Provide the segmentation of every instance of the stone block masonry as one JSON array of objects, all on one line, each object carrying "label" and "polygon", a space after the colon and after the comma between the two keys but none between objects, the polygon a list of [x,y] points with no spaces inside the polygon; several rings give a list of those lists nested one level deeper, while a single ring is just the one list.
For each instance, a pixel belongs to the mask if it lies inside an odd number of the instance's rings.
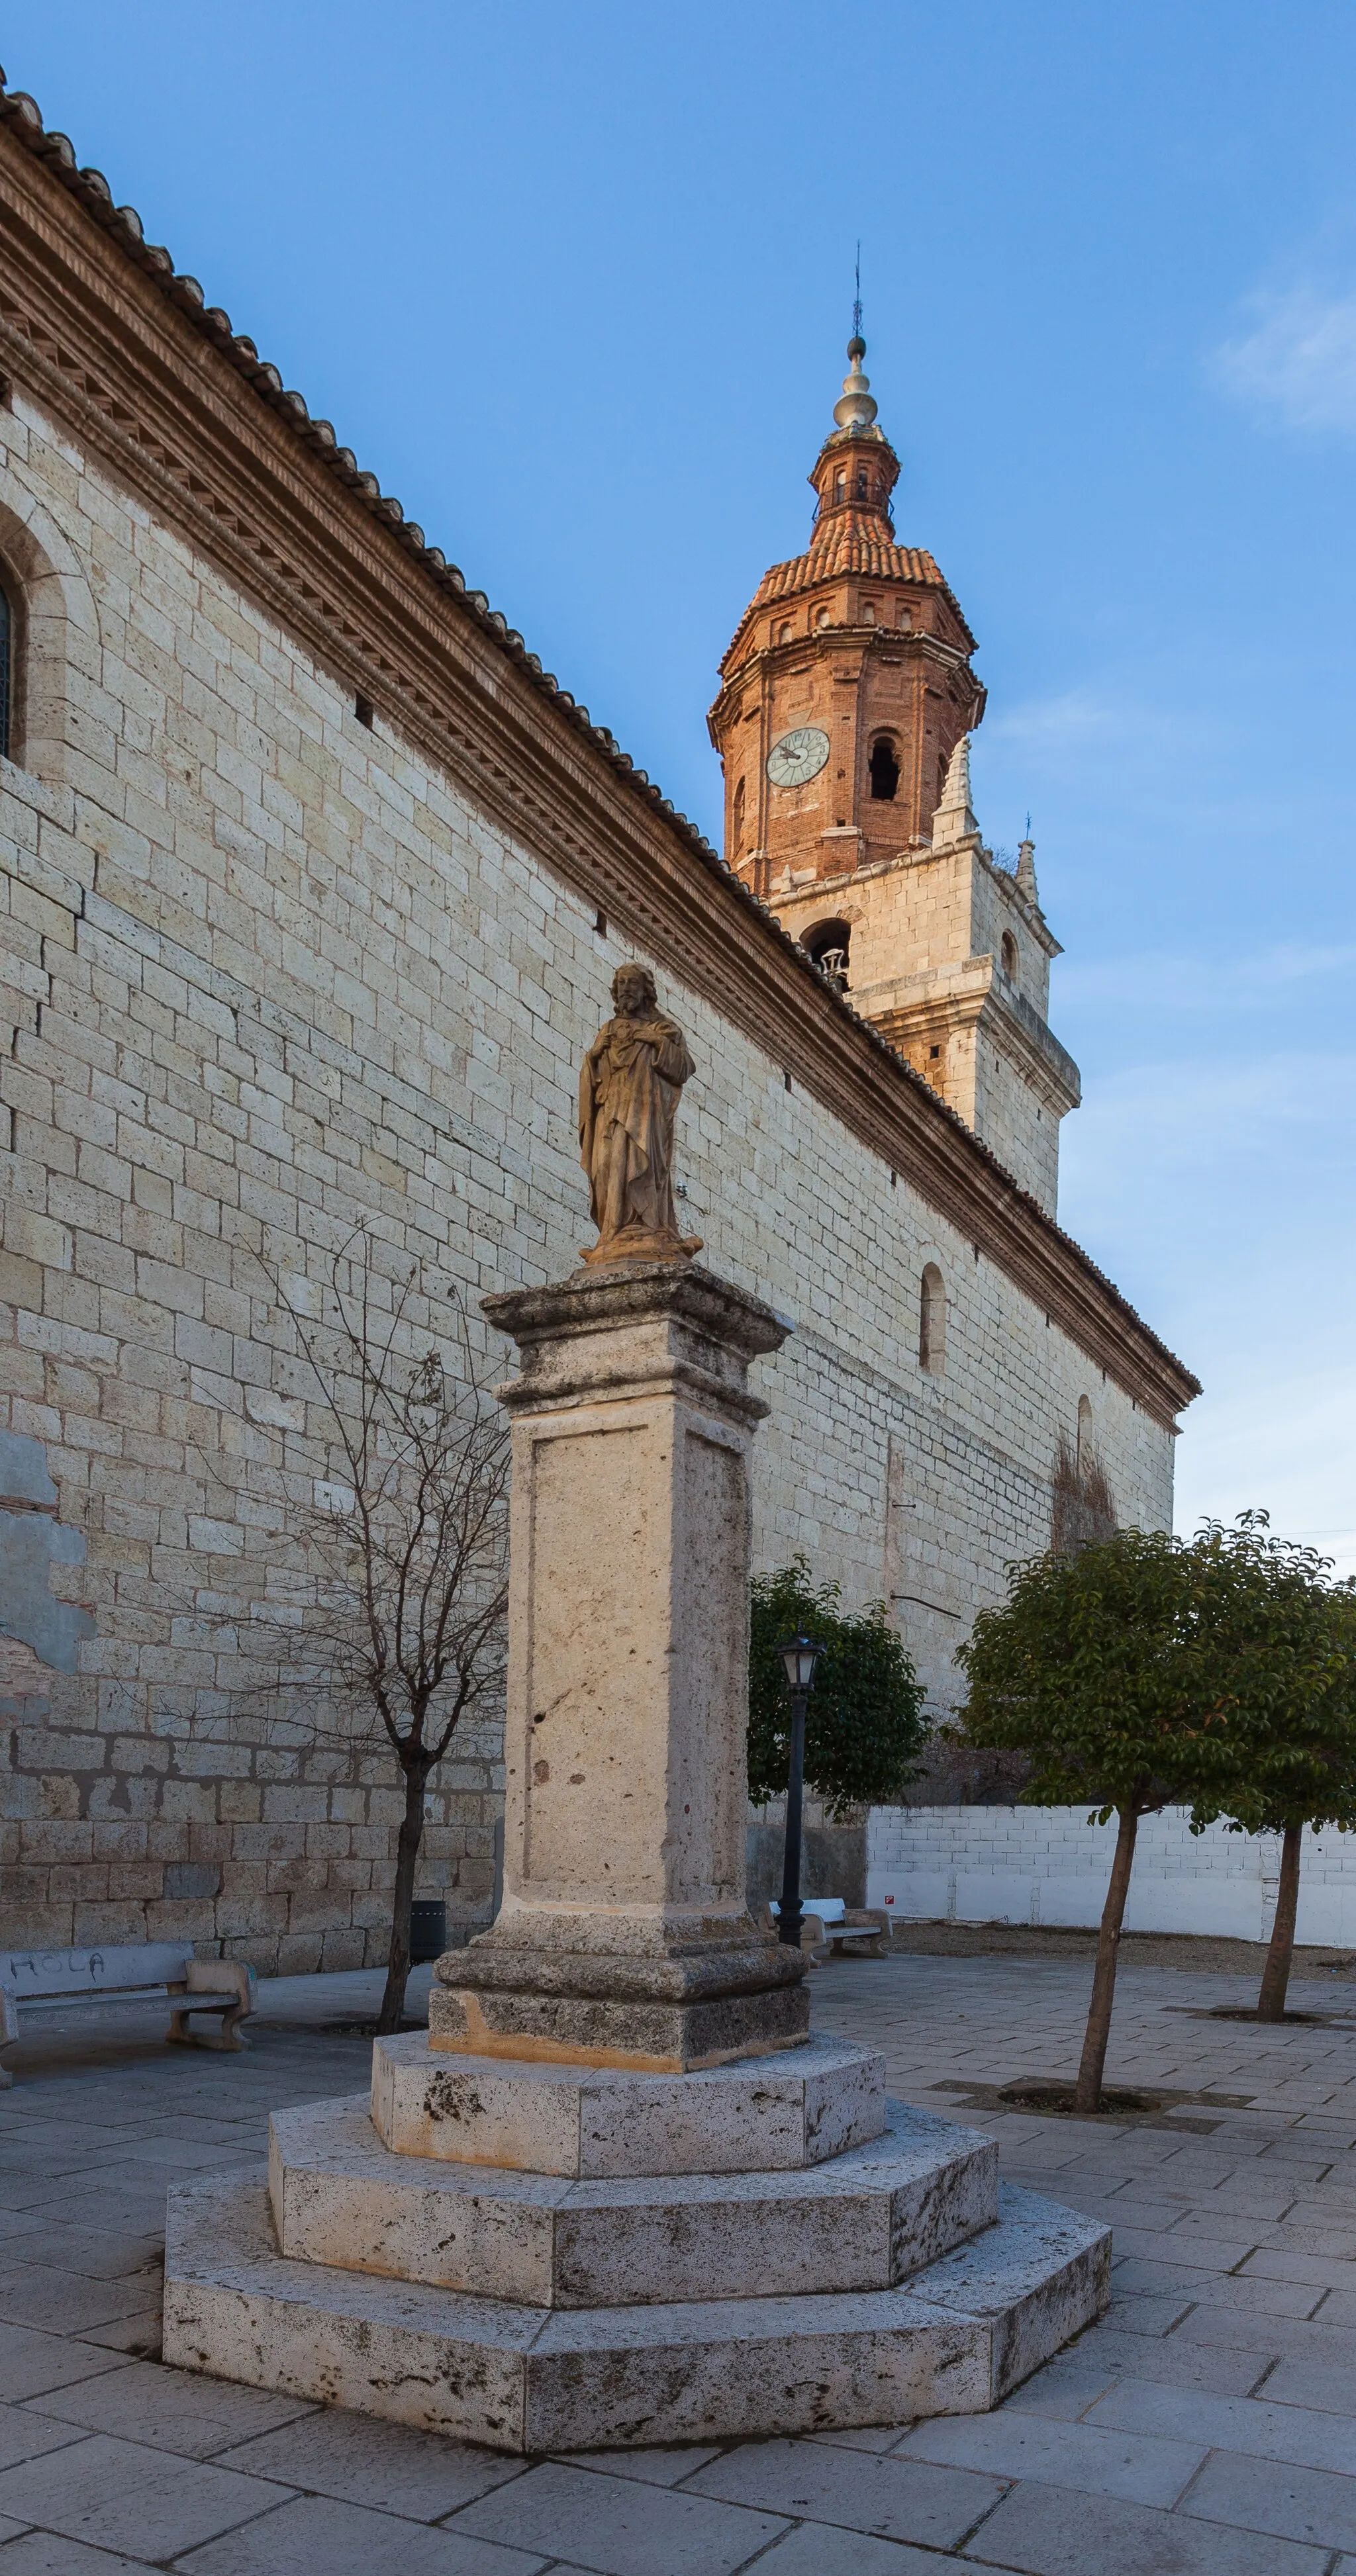
[{"label": "stone block masonry", "polygon": [[[341,1759],[298,1725],[286,1742],[252,1697],[251,1619],[279,1585],[298,1511],[334,1472],[323,1414],[270,1277],[299,1312],[315,1314],[335,1252],[361,1230],[392,1282],[418,1269],[412,1340],[440,1338],[453,1286],[466,1300],[563,1276],[589,1232],[574,1127],[574,1073],[624,955],[648,962],[697,1059],[678,1130],[680,1207],[714,1267],[796,1323],[764,1383],[772,1408],[754,1471],[754,1562],[772,1567],[800,1549],[856,1603],[886,1595],[944,1706],[953,1644],[979,1604],[1000,1597],[1005,1560],[1045,1541],[1051,1460],[1084,1395],[1123,1514],[1151,1525],[1171,1516],[1171,1411],[1144,1402],[1150,1338],[1122,1306],[1093,1359],[1010,1263],[974,1236],[800,1074],[809,1042],[790,1017],[778,1036],[718,998],[741,908],[715,878],[698,888],[710,977],[672,964],[694,894],[626,843],[637,891],[628,933],[565,878],[551,837],[557,815],[596,793],[597,837],[621,835],[591,739],[561,732],[531,830],[466,782],[507,701],[493,671],[446,761],[382,709],[366,724],[347,680],[165,503],[130,449],[119,461],[27,373],[21,348],[0,430],[0,569],[29,635],[13,761],[0,763],[0,1416],[12,1537],[0,1582],[0,1938],[56,1944],[179,1938],[282,1972],[369,1964],[384,1955],[399,1797],[383,1758]],[[446,1892],[455,1932],[489,1918],[503,1781],[498,1718],[466,1731],[430,1797],[424,1892]],[[945,1371],[919,1367],[919,1291],[925,1264],[946,1282]],[[241,378],[222,379],[254,435],[290,437]],[[856,1045],[847,1017],[818,1046]],[[65,198],[47,218],[88,222]],[[832,1007],[807,978],[806,1011]]]}]

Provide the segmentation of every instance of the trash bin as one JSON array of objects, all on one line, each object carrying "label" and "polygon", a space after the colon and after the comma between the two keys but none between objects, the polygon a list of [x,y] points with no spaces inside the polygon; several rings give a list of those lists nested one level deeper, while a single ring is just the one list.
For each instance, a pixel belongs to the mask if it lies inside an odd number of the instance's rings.
[{"label": "trash bin", "polygon": [[411,1929],[410,1958],[412,1966],[435,1961],[447,1947],[446,1905],[444,1900],[416,1900],[411,1906]]}]

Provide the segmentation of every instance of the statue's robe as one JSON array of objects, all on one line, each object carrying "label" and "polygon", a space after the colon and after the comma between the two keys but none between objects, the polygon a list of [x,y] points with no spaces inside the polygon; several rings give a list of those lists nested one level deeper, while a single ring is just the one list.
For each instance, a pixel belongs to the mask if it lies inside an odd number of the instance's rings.
[{"label": "statue's robe", "polygon": [[670,1018],[658,1013],[645,1021],[616,1016],[601,1029],[581,1067],[579,1103],[581,1162],[589,1177],[593,1218],[599,1230],[599,1251],[624,1232],[680,1242],[673,1194],[672,1163],[678,1093],[695,1069],[680,1028]]}]

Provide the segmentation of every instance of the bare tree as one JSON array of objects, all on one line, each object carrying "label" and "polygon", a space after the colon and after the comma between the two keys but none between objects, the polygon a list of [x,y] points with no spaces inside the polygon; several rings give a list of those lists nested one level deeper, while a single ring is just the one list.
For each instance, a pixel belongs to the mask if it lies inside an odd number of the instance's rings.
[{"label": "bare tree", "polygon": [[280,1608],[255,1620],[287,1631],[277,1690],[294,1708],[298,1687],[311,1694],[305,1732],[324,1732],[314,1696],[322,1693],[333,1717],[333,1734],[350,1750],[385,1743],[404,1779],[387,1978],[377,2029],[399,2028],[410,1965],[411,1915],[429,1783],[462,1721],[498,1694],[504,1677],[509,1440],[472,1345],[466,1309],[454,1290],[448,1300],[450,1358],[436,1347],[417,1348],[406,1324],[418,1271],[395,1290],[374,1276],[369,1246],[355,1263],[350,1242],[331,1262],[332,1319],[317,1328],[301,1315],[277,1275],[269,1283],[292,1322],[328,1419],[329,1474],[290,1515],[308,1567],[298,1625]]}]

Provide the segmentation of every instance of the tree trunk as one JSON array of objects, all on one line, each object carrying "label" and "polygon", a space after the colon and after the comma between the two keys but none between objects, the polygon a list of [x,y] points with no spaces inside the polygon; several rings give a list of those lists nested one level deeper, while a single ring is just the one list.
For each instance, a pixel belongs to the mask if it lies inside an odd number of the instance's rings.
[{"label": "tree trunk", "polygon": [[1120,1810],[1116,1847],[1101,1924],[1088,2021],[1074,2097],[1074,2111],[1089,2114],[1098,2110],[1110,2030],[1119,1944],[1135,1848],[1138,1820],[1136,1810]]},{"label": "tree trunk", "polygon": [[427,1774],[422,1765],[405,1767],[405,1806],[399,1833],[387,1980],[376,2030],[380,2036],[397,2032],[403,2015],[406,1986],[410,1969],[411,1910],[424,1823],[424,1797]]},{"label": "tree trunk", "polygon": [[1293,1953],[1299,1889],[1303,1822],[1284,1826],[1278,1898],[1256,2015],[1260,2021],[1279,2022],[1283,2019]]}]

